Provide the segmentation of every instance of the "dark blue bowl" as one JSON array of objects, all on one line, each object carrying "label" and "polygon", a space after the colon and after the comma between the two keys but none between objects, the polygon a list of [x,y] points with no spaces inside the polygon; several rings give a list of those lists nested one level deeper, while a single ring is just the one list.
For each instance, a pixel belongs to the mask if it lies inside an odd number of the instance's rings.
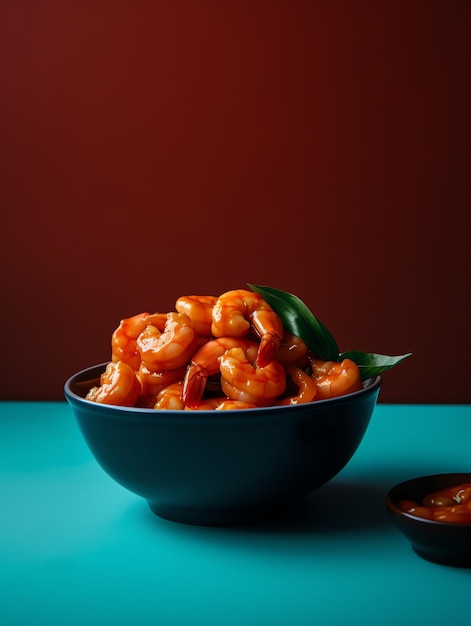
[{"label": "dark blue bowl", "polygon": [[215,525],[247,523],[280,510],[302,498],[334,477],[350,460],[360,443],[371,419],[381,386],[381,376],[366,381],[362,390],[341,397],[299,405],[226,411],[176,411],[110,406],[85,400],[88,389],[96,384],[107,364],[100,364],[77,373],[66,382],[64,392],[87,444],[99,464],[119,484],[148,501],[151,510],[160,517],[185,523]]}]

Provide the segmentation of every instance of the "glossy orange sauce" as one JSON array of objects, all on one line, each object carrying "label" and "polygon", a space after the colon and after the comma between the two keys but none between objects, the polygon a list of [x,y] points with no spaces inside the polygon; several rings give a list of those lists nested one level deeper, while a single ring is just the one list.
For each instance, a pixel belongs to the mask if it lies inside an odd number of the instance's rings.
[{"label": "glossy orange sauce", "polygon": [[471,524],[471,483],[465,483],[454,486],[435,492],[429,494],[423,498],[421,504],[408,500],[403,500],[398,503],[398,507],[403,511],[418,517],[436,521],[456,523]]}]

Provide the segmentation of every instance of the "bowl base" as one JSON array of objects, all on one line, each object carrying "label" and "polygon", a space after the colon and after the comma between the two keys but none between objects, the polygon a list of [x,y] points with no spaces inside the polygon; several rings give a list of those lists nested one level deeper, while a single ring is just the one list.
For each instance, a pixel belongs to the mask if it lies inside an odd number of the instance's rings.
[{"label": "bowl base", "polygon": [[282,502],[272,505],[248,507],[215,509],[207,508],[188,508],[169,505],[148,501],[149,508],[158,517],[171,521],[190,525],[211,526],[235,526],[256,524],[264,521],[276,519],[289,513],[300,506],[300,500],[290,501],[286,502]]},{"label": "bowl base", "polygon": [[437,553],[431,552],[412,546],[413,551],[420,557],[428,561],[441,565],[463,568],[471,568],[471,558],[467,556],[461,557],[453,557]]}]

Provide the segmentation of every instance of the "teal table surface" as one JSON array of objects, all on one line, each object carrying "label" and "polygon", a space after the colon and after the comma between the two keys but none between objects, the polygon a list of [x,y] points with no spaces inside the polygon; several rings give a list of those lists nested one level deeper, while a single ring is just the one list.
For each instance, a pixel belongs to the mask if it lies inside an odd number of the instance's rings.
[{"label": "teal table surface", "polygon": [[171,626],[194,625],[219,626],[268,624],[292,626],[352,624],[373,625],[451,624],[455,626],[470,626],[471,570],[437,565],[419,558],[391,521],[385,507],[386,492],[396,483],[423,474],[471,471],[471,405],[378,405],[364,439],[350,463],[331,482],[309,495],[304,509],[285,518],[246,528],[212,528],[180,524],[157,518],[142,499],[115,483],[96,463],[84,441],[69,407],[65,402],[1,402],[0,409],[0,623],[6,626],[147,625]]}]

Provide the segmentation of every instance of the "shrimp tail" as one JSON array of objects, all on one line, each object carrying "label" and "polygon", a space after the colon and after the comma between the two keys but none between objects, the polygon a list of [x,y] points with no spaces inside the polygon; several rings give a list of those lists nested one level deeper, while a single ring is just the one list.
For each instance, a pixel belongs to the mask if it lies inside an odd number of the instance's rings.
[{"label": "shrimp tail", "polygon": [[191,363],[188,368],[183,383],[182,399],[185,405],[191,408],[196,407],[201,400],[205,390],[208,374],[206,368],[196,363]]},{"label": "shrimp tail", "polygon": [[257,367],[262,368],[267,366],[275,359],[281,344],[282,338],[274,331],[269,331],[262,336],[261,339],[256,361]]}]

